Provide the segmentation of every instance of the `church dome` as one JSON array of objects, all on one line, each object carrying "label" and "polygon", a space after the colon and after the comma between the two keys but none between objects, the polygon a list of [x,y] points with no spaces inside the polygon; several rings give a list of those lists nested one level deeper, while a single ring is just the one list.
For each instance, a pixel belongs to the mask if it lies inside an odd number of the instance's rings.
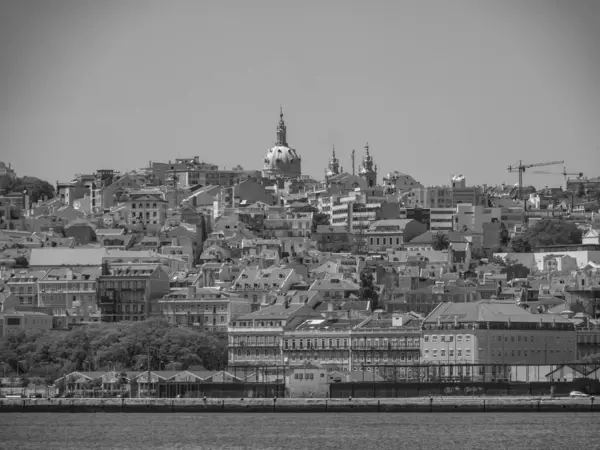
[{"label": "church dome", "polygon": [[277,129],[277,140],[275,146],[268,151],[264,158],[263,172],[263,176],[290,177],[297,177],[301,175],[301,159],[295,150],[289,147],[287,141],[287,128],[283,119],[283,112],[280,110],[280,120]]},{"label": "church dome", "polygon": [[295,150],[286,146],[278,145],[270,149],[269,149],[264,159],[263,171],[270,175],[297,176],[301,176],[301,159]]}]

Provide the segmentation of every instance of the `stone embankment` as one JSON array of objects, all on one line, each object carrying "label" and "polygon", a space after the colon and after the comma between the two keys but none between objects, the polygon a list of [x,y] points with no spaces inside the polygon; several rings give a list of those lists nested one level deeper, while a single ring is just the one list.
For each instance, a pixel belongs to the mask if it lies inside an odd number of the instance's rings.
[{"label": "stone embankment", "polygon": [[180,399],[128,399],[124,398],[100,399],[0,399],[0,413],[11,412],[89,412],[93,413],[112,412],[168,412],[172,413],[211,412],[430,412],[579,412],[600,411],[600,405],[596,405],[593,397],[570,398],[530,397],[423,397],[419,398],[320,399],[272,398]]}]

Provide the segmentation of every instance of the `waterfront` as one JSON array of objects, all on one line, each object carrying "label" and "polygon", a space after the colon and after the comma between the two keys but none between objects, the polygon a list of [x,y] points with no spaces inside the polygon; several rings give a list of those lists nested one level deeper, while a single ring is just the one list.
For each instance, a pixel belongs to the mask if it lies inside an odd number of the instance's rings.
[{"label": "waterfront", "polygon": [[596,446],[597,434],[597,415],[590,413],[522,413],[406,414],[327,414],[323,413],[287,414],[155,414],[151,413],[109,414],[60,414],[42,413],[34,415],[20,413],[0,414],[0,440],[2,448],[16,448],[24,450],[75,450],[118,449],[125,450],[142,448],[146,450],[229,449],[343,449],[348,450],[369,448],[386,449],[402,448],[421,449],[484,449],[493,444],[496,449],[513,449],[517,448],[538,449],[592,448]]}]

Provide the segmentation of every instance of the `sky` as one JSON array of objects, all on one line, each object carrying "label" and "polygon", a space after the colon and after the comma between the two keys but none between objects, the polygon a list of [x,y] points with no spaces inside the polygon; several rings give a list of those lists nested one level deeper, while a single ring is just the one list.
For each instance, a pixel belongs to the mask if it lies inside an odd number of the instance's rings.
[{"label": "sky", "polygon": [[[1,0],[0,5],[0,160],[11,164],[19,175],[37,176],[52,182],[72,179],[77,174],[112,168],[122,171],[147,166],[150,160],[164,161],[191,156],[229,168],[239,164],[248,169],[261,169],[265,152],[274,144],[280,104],[288,127],[288,142],[302,157],[303,173],[322,179],[333,145],[346,171],[351,171],[351,149],[361,158],[367,141],[381,176],[392,170],[404,171],[426,185],[447,185],[451,174],[464,174],[469,184],[516,183],[518,174],[507,172],[508,165],[563,160],[568,172],[581,172],[588,176],[600,176],[600,0],[373,0],[369,1],[337,0],[270,1],[266,0]],[[556,175],[525,174],[525,184],[561,185],[563,165],[536,168]]]}]

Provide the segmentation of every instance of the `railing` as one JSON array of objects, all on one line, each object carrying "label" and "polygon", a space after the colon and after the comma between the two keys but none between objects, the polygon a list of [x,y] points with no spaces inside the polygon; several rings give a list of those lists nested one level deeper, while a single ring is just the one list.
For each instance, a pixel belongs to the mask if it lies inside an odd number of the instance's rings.
[{"label": "railing", "polygon": [[373,346],[375,345],[367,346],[354,345],[350,348],[354,351],[362,351],[379,350],[383,351],[398,350],[407,350],[405,349],[414,350],[420,350],[420,343],[406,344],[402,343],[402,344],[391,345],[385,346]]},{"label": "railing", "polygon": [[228,333],[244,332],[255,332],[259,333],[270,332],[283,332],[283,326],[276,326],[254,327],[249,327],[237,326],[235,327],[228,327]]}]

